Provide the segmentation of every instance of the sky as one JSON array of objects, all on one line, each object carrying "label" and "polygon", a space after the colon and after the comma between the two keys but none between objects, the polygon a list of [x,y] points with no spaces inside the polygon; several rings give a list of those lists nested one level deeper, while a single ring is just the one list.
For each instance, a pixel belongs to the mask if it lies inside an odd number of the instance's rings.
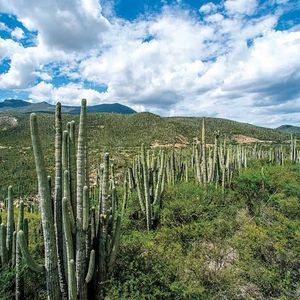
[{"label": "sky", "polygon": [[79,0],[0,0],[0,101],[10,98],[28,100],[32,102],[46,101],[52,103],[59,101],[67,105],[79,105],[82,98],[86,98],[89,105],[117,102],[129,106],[138,111],[147,111],[164,116],[201,116],[225,118],[270,127],[275,127],[284,124],[300,125],[300,0],[231,0],[215,1],[193,0]]}]

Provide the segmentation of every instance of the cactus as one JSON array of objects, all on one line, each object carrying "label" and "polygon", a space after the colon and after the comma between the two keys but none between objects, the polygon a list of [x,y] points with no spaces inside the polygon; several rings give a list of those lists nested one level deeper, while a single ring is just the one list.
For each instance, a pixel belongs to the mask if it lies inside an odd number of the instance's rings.
[{"label": "cactus", "polygon": [[14,210],[13,203],[12,190],[12,186],[9,186],[8,189],[8,199],[7,197],[8,203],[7,222],[6,244],[6,246],[8,253],[8,257],[11,257],[12,255],[13,240],[14,224]]},{"label": "cactus", "polygon": [[202,177],[203,185],[206,186],[207,182],[207,168],[206,151],[206,139],[205,122],[205,118],[203,118],[202,123],[202,136],[201,140],[202,146],[202,161],[201,165]]},{"label": "cactus", "polygon": [[[138,164],[136,168],[136,186],[138,194],[139,201],[142,213],[145,215],[146,225],[147,230],[149,231],[157,226],[159,219],[159,211],[162,205],[162,197],[164,190],[165,185],[166,164],[165,155],[163,151],[161,151],[159,157],[152,156],[151,168],[149,168],[148,161],[151,161],[146,156],[145,146],[142,144],[141,151],[141,159]],[[171,177],[172,177],[171,182],[173,183],[175,179],[174,171],[175,169],[175,160],[173,155],[171,160],[173,161],[172,168],[173,169]],[[157,164],[157,161],[160,161],[160,164]],[[150,156],[148,151],[148,157]]]},{"label": "cactus", "polygon": [[66,283],[65,274],[63,268],[63,246],[62,223],[62,126],[61,109],[61,105],[59,101],[56,106],[55,115],[55,175],[54,198],[54,220],[55,232],[57,255],[57,265],[59,277],[60,290],[62,295],[62,299],[67,299]]},{"label": "cactus", "polygon": [[44,266],[36,263],[31,256],[28,250],[27,239],[26,241],[26,236],[22,230],[19,230],[17,234],[17,243],[21,250],[22,254],[22,256],[25,260],[28,266],[31,270],[35,272],[40,273],[44,271]]},{"label": "cactus", "polygon": [[87,100],[83,99],[81,108],[79,128],[78,139],[77,164],[77,181],[76,218],[76,270],[77,290],[80,294],[78,296],[80,300],[86,298],[86,294],[85,273],[86,264],[85,255],[85,233],[83,229],[83,190],[85,185],[86,177],[85,167],[86,167],[85,157],[86,137],[86,101]]},{"label": "cactus", "polygon": [[1,262],[2,266],[6,266],[8,263],[8,250],[6,246],[6,226],[2,223],[0,226],[0,254]]},{"label": "cactus", "polygon": [[44,240],[45,252],[45,264],[47,288],[48,297],[51,299],[60,299],[60,295],[59,276],[57,266],[57,249],[55,233],[53,212],[52,207],[52,203],[50,194],[49,185],[47,178],[42,149],[39,135],[38,130],[37,118],[35,112],[30,117],[30,121],[31,135],[34,154],[37,174],[38,180],[38,186],[41,205],[42,223]]},{"label": "cactus", "polygon": [[[128,193],[128,183],[124,183],[124,194],[122,207],[118,207],[117,194],[113,173],[110,179],[109,155],[105,153],[103,174],[99,183],[99,209],[98,220],[96,220],[95,208],[90,209],[89,198],[89,177],[87,157],[86,110],[86,101],[82,100],[82,104],[78,137],[77,168],[77,177],[75,181],[73,177],[74,167],[74,122],[69,122],[68,131],[64,131],[61,138],[61,126],[60,105],[57,106],[56,121],[56,157],[56,166],[54,202],[53,206],[51,194],[51,179],[47,178],[38,130],[37,118],[35,114],[31,114],[30,121],[32,142],[37,172],[39,193],[41,204],[41,213],[45,252],[44,265],[37,264],[30,255],[28,248],[28,238],[26,234],[28,227],[23,215],[23,203],[20,204],[19,217],[17,232],[13,233],[12,237],[17,239],[16,250],[16,282],[20,282],[16,286],[18,299],[22,298],[21,292],[22,280],[20,271],[21,253],[29,268],[35,271],[46,275],[48,299],[59,299],[63,298],[88,300],[87,283],[96,289],[100,299],[104,297],[103,292],[103,285],[112,272],[118,251],[121,231],[121,220],[125,210]],[[60,266],[66,278],[65,291],[60,284],[61,277],[59,271]],[[65,249],[65,254],[59,264],[59,254],[58,249],[61,240],[63,249]],[[62,227],[62,236],[60,240],[58,233],[59,223]],[[76,210],[74,211],[74,198],[76,202]],[[1,229],[1,239],[3,239],[3,229]],[[60,195],[64,197],[59,204]],[[76,187],[74,194],[74,186],[76,181]],[[62,269],[65,263],[66,270]]]}]

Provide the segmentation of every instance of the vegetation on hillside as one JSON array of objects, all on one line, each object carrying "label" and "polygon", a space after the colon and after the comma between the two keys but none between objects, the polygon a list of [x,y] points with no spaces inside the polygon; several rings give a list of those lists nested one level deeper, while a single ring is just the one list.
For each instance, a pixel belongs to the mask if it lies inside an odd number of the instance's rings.
[{"label": "vegetation on hillside", "polygon": [[[92,164],[96,164],[101,157],[101,153],[108,151],[112,154],[117,153],[116,158],[126,165],[125,161],[135,153],[143,142],[146,146],[155,145],[167,145],[180,144],[184,146],[193,143],[194,139],[199,137],[202,122],[202,118],[175,117],[169,118],[164,118],[148,113],[142,113],[130,115],[126,115],[99,113],[87,114],[87,123],[89,135],[89,146],[92,153]],[[0,127],[0,161],[3,172],[0,173],[0,199],[3,199],[6,192],[6,187],[11,184],[15,186],[21,195],[27,196],[36,190],[36,178],[32,154],[29,125],[29,114],[9,114],[17,119],[18,125],[3,130],[4,126]],[[226,136],[230,138],[239,134],[252,137],[265,141],[273,141],[277,143],[288,140],[290,136],[274,130],[218,118],[206,118],[207,138],[207,143],[213,143],[215,130],[219,130],[221,139]],[[40,133],[43,138],[43,145],[49,174],[53,174],[53,168],[54,162],[53,158],[54,148],[53,136],[55,131],[53,114],[39,114],[39,123]],[[64,115],[63,125],[74,119],[78,125],[78,117],[73,115]],[[0,114],[2,116],[8,114]]]}]

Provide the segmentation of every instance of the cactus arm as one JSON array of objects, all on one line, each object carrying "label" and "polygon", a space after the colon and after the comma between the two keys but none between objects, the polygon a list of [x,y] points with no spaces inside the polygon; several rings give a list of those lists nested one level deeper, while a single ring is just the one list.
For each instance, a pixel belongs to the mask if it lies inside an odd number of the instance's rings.
[{"label": "cactus arm", "polygon": [[123,217],[124,215],[128,200],[128,183],[125,179],[124,184],[124,193],[122,207],[121,216]]},{"label": "cactus arm", "polygon": [[28,218],[24,218],[23,228],[24,236],[27,246],[28,246],[29,242],[29,227],[28,229],[29,223],[28,225],[29,221]]},{"label": "cactus arm", "polygon": [[17,233],[15,230],[13,233],[12,251],[12,255],[11,258],[12,266],[15,266],[16,258],[16,239]]},{"label": "cactus arm", "polygon": [[88,283],[92,280],[95,268],[95,250],[91,250],[90,254],[88,270],[85,280],[86,283]]},{"label": "cactus arm", "polygon": [[121,217],[122,216],[118,215],[117,219],[114,233],[112,241],[112,249],[109,258],[108,268],[108,272],[111,273],[115,262],[119,246],[121,229]]},{"label": "cactus arm", "polygon": [[141,177],[139,173],[140,172],[137,172],[136,179],[136,184],[138,196],[140,206],[143,213],[146,214],[146,211],[144,202],[145,202],[143,193],[142,192],[142,182]]},{"label": "cactus arm", "polygon": [[27,243],[24,232],[21,229],[17,234],[17,242],[20,247],[22,254],[23,258],[25,259],[26,263],[31,270],[35,272],[40,273],[44,271],[44,266],[36,263],[32,257],[31,256],[28,249]]},{"label": "cactus arm", "polygon": [[89,224],[89,204],[88,191],[88,187],[86,186],[84,186],[83,193],[83,230],[86,231],[88,230]]},{"label": "cactus arm", "polygon": [[70,199],[70,197],[69,172],[70,171],[66,170],[64,172],[64,190],[63,197],[67,199],[66,200],[68,204],[69,210],[68,209],[69,218],[71,229],[73,234],[75,234],[76,230],[75,219],[73,214],[73,210],[72,205]]},{"label": "cactus arm", "polygon": [[69,299],[76,299],[77,295],[76,279],[76,275],[74,261],[74,255],[73,240],[71,227],[70,220],[70,214],[72,209],[73,208],[69,207],[68,201],[66,197],[64,197],[63,200],[63,225],[64,235],[66,247],[67,264],[68,282],[68,289]]},{"label": "cactus arm", "polygon": [[72,258],[68,263],[68,286],[69,296],[69,300],[76,300],[77,298],[76,278],[75,262]]},{"label": "cactus arm", "polygon": [[161,202],[161,194],[163,193],[162,186],[163,179],[163,175],[165,168],[165,157],[164,152],[162,152],[161,157],[161,163],[160,167],[159,172],[157,183],[155,191],[155,195],[153,205],[158,205],[160,208]]}]

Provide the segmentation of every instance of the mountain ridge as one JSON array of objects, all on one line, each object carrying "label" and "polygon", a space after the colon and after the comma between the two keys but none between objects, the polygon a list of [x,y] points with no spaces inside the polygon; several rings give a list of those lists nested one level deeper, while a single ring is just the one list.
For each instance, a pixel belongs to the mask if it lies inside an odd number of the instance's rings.
[{"label": "mountain ridge", "polygon": [[[50,104],[44,101],[45,102],[32,103],[28,101],[20,99],[6,99],[2,102],[0,102],[0,112],[12,112],[27,113],[36,112],[55,113],[55,105]],[[136,113],[136,111],[127,106],[117,103],[107,103],[103,104],[99,104],[90,106],[87,106],[87,111],[91,113],[98,112],[116,113],[127,114],[131,114]],[[72,106],[62,105],[62,112],[69,114],[80,114],[80,106]]]},{"label": "mountain ridge", "polygon": [[296,133],[294,134],[300,133],[300,127],[298,126],[291,125],[285,124],[283,125],[282,125],[276,128],[276,130],[284,133]]}]

